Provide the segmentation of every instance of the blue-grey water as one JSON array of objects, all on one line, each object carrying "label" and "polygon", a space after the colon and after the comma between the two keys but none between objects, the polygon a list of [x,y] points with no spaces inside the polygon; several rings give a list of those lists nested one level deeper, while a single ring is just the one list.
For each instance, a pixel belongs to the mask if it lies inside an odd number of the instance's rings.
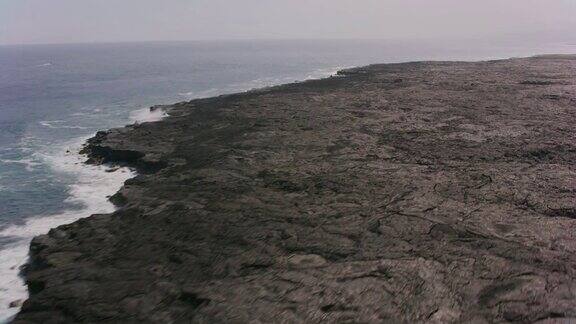
[{"label": "blue-grey water", "polygon": [[0,323],[13,315],[19,307],[8,308],[9,302],[27,297],[17,269],[26,261],[29,241],[35,235],[45,233],[51,228],[97,212],[109,212],[113,208],[106,200],[131,173],[125,170],[109,174],[95,167],[83,166],[77,152],[83,140],[97,131],[155,117],[146,114],[144,109],[154,104],[169,103],[271,85],[327,76],[341,68],[367,64],[421,60],[479,60],[548,53],[575,53],[576,47],[563,44],[517,44],[470,41],[449,43],[362,41],[237,41],[233,42],[199,42],[0,46]]}]

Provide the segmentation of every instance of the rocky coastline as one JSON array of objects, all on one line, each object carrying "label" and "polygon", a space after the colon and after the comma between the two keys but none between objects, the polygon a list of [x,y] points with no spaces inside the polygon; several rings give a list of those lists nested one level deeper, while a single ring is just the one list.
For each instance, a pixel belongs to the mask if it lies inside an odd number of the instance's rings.
[{"label": "rocky coastline", "polygon": [[77,323],[81,322],[162,323],[279,322],[458,323],[531,322],[552,323],[576,319],[576,55],[549,55],[536,57],[480,62],[424,62],[373,65],[339,72],[338,76],[160,107],[170,116],[160,122],[144,123],[98,133],[84,148],[90,163],[107,163],[135,168],[139,173],[110,199],[120,208],[113,214],[92,216],[35,238],[30,247],[31,261],[24,274],[31,294],[13,323]]}]

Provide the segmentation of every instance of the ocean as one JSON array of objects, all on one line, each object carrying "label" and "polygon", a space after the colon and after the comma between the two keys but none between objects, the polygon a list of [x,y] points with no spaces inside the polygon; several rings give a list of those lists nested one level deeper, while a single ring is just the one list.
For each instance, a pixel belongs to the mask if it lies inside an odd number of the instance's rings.
[{"label": "ocean", "polygon": [[162,118],[159,112],[150,113],[148,107],[157,104],[165,104],[309,79],[328,77],[343,68],[374,63],[386,63],[422,60],[482,60],[550,53],[576,53],[576,46],[561,43],[546,44],[475,41],[448,42],[358,41],[217,41],[211,42],[175,42],[100,44],[0,46],[0,323],[9,320],[18,310],[18,305],[10,308],[10,303],[27,298],[26,287],[19,276],[20,268],[26,262],[29,243],[34,236],[46,233],[50,229],[96,213],[111,213],[115,208],[107,201],[134,172],[123,168],[113,173],[106,172],[106,166],[87,166],[78,152],[85,140],[97,131],[132,123],[158,120]]}]

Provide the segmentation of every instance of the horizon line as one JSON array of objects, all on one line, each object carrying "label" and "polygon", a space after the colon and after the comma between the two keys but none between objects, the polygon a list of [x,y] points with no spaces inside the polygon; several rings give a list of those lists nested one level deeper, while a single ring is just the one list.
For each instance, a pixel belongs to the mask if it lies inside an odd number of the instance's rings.
[{"label": "horizon line", "polygon": [[[55,46],[62,45],[95,45],[118,44],[164,43],[186,43],[233,42],[248,42],[287,41],[383,41],[398,42],[402,41],[406,42],[445,41],[462,41],[471,40],[498,41],[510,41],[510,38],[518,35],[509,34],[494,38],[486,36],[472,35],[465,37],[450,37],[446,38],[432,37],[409,37],[403,38],[389,37],[385,38],[375,37],[336,37],[316,38],[312,37],[308,38],[304,37],[292,38],[270,38],[266,37],[246,38],[215,38],[211,39],[203,38],[199,39],[161,40],[143,40],[93,41],[49,42],[0,43],[0,46],[36,46],[51,45]],[[576,45],[576,40],[567,39],[562,41],[558,40],[554,42],[561,42],[570,45]],[[518,41],[533,41],[535,40],[519,39]]]}]

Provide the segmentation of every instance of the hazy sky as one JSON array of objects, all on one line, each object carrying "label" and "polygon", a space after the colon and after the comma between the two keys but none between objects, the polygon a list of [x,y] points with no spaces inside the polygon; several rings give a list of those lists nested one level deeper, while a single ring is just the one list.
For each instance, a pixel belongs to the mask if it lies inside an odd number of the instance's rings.
[{"label": "hazy sky", "polygon": [[317,38],[438,38],[491,37],[518,33],[555,35],[567,37],[576,32],[576,0],[0,0],[0,43],[47,43],[102,42],[158,40]]}]

